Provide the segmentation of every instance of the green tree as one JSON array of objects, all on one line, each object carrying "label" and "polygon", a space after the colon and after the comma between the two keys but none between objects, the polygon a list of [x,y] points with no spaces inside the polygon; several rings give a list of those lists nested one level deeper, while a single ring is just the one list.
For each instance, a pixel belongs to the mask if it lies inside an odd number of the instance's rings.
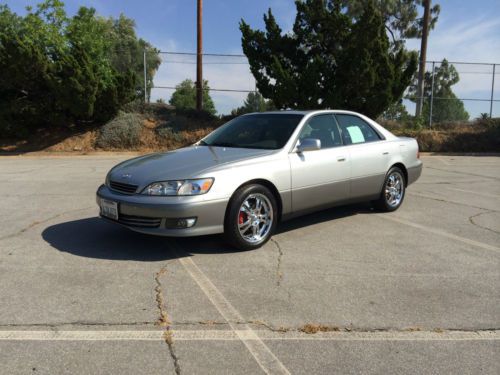
[{"label": "green tree", "polygon": [[[6,6],[0,6],[0,90],[0,135],[24,135],[34,127],[58,125],[74,122],[81,124],[106,120],[113,116],[122,105],[132,100],[137,94],[137,82],[142,75],[142,55],[134,60],[127,60],[124,65],[118,66],[118,59],[113,58],[113,49],[119,38],[113,31],[116,27],[112,20],[97,16],[94,9],[81,7],[75,16],[70,18],[66,15],[63,3],[58,0],[46,0],[33,9],[27,7],[27,14],[23,17],[17,15]],[[120,49],[134,52],[144,46],[135,36],[132,28],[128,39],[137,41]],[[125,22],[125,18],[121,16],[121,23]]]},{"label": "green tree", "polygon": [[[426,72],[424,80],[424,97],[429,100],[424,100],[422,115],[423,119],[428,119],[430,114],[430,100],[432,87],[434,86],[433,93],[432,122],[453,121],[463,121],[469,119],[469,115],[464,106],[463,102],[459,100],[452,90],[452,86],[458,83],[460,79],[459,75],[454,66],[445,59],[443,59],[440,65],[435,67],[434,72],[434,85],[432,83],[432,72]],[[417,83],[415,78],[413,85],[410,88],[408,98],[416,102],[415,96]]]},{"label": "green tree", "polygon": [[137,38],[135,31],[136,26],[135,21],[122,14],[116,19],[110,18],[106,20],[107,34],[110,39],[110,43],[109,56],[113,66],[118,72],[123,73],[130,69],[133,71],[136,83],[136,94],[141,100],[144,96],[144,52],[146,52],[146,75],[147,79],[146,86],[147,91],[146,96],[149,102],[153,83],[153,78],[161,63],[161,59],[159,56],[159,50],[155,48],[149,43],[141,38]]},{"label": "green tree", "polygon": [[306,0],[296,2],[297,13],[292,33],[283,34],[270,9],[264,17],[266,31],[254,30],[242,19],[240,23],[243,50],[248,59],[259,90],[264,96],[271,99],[278,108],[341,108],[359,111],[369,116],[376,117],[393,103],[398,101],[409,84],[417,66],[417,58],[415,53],[408,53],[403,47],[391,48],[385,27],[385,20],[375,6],[374,1],[367,1],[363,12],[357,19],[346,14],[340,0]]},{"label": "green tree", "polygon": [[404,104],[403,103],[402,99],[392,104],[381,114],[380,118],[384,120],[393,120],[405,122],[409,119],[410,116]]},{"label": "green tree", "polygon": [[258,92],[250,92],[247,96],[242,107],[238,107],[237,109],[233,109],[231,113],[233,115],[241,115],[247,113],[256,112],[260,112],[269,111],[275,109],[275,108],[271,100],[267,100]]},{"label": "green tree", "polygon": [[[421,37],[423,22],[423,15],[419,15],[419,8],[423,6],[423,0],[375,0],[375,5],[382,15],[384,19],[386,28],[391,36],[391,42],[399,46],[405,39],[417,38]],[[342,6],[346,8],[346,13],[350,16],[357,19],[363,14],[366,4],[366,0],[342,0]],[[440,4],[434,4],[430,11],[430,30],[432,30],[437,22],[440,11]]]},{"label": "green tree", "polygon": [[[177,108],[182,109],[196,109],[196,87],[193,81],[189,79],[186,79],[176,86],[176,88],[171,97],[169,103]],[[210,97],[209,90],[208,81],[204,80],[203,83],[203,110],[215,116],[216,110],[212,98]]]}]

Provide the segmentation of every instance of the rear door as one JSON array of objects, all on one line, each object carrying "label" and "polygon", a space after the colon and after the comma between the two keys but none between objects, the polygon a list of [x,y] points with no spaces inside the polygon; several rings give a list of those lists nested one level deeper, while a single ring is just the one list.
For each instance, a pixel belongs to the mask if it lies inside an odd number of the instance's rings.
[{"label": "rear door", "polygon": [[372,197],[374,198],[380,194],[385,176],[389,167],[390,157],[390,146],[378,132],[369,124],[359,116],[348,114],[337,114],[335,116],[338,122],[344,144],[348,145],[349,152],[351,160],[351,171],[350,196],[354,199],[366,197]]},{"label": "rear door", "polygon": [[306,138],[312,138],[321,140],[321,149],[319,150],[289,153],[289,158],[291,169],[292,203],[292,211],[297,212],[329,205],[335,202],[349,199],[350,159],[346,149],[343,145],[339,129],[333,114],[320,114],[310,118],[303,127],[299,136],[299,141]]}]

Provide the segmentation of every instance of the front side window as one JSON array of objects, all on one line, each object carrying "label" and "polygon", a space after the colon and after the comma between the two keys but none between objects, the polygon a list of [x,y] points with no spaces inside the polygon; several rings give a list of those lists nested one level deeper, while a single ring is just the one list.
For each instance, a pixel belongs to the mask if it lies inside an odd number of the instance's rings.
[{"label": "front side window", "polygon": [[318,115],[309,119],[302,129],[298,139],[301,140],[308,138],[319,139],[321,142],[321,149],[336,147],[342,145],[342,142],[339,130],[334,117],[332,114],[327,114],[323,115]]},{"label": "front side window", "polygon": [[283,148],[289,139],[303,117],[303,114],[265,114],[246,115],[236,118],[225,124],[211,133],[200,142],[199,145],[211,146],[243,148],[268,149],[278,149]]},{"label": "front side window", "polygon": [[357,116],[345,114],[335,114],[336,117],[339,124],[341,130],[344,143],[348,145],[353,144],[370,142],[379,141],[381,138],[373,128],[364,120]]}]

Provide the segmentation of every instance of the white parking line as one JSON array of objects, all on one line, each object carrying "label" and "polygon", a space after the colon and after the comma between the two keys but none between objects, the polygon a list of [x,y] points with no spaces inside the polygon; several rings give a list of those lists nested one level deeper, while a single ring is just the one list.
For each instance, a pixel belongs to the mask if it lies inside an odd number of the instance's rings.
[{"label": "white parking line", "polygon": [[[274,332],[267,330],[257,330],[249,332],[248,328],[243,330],[191,330],[173,331],[174,341],[238,341],[262,343],[262,340],[286,340],[309,341],[313,340],[332,341],[479,341],[500,341],[500,331],[496,330],[488,331],[445,331],[441,332],[431,331],[382,331],[360,332],[355,331],[349,332],[345,331],[339,332],[322,332],[314,334],[307,334],[299,331],[279,332]],[[26,331],[22,330],[12,331],[0,331],[0,341],[164,341],[164,331],[158,330],[124,331],[111,331],[107,330],[95,331]]]},{"label": "white parking line", "polygon": [[429,227],[409,221],[389,215],[380,214],[376,216],[391,221],[392,221],[409,226],[431,233],[445,237],[464,243],[481,248],[492,251],[496,252],[500,252],[500,248],[495,246],[484,243],[455,235],[435,228]]},{"label": "white parking line", "polygon": [[[179,258],[179,260],[188,273],[195,281],[223,317],[228,323],[237,336],[244,344],[266,374],[291,374],[281,361],[277,358],[249,325],[245,324],[235,324],[244,320],[241,315],[222,294],[217,288],[199,268],[191,258]],[[177,338],[174,333],[174,340]],[[177,244],[173,245],[178,248]]]}]

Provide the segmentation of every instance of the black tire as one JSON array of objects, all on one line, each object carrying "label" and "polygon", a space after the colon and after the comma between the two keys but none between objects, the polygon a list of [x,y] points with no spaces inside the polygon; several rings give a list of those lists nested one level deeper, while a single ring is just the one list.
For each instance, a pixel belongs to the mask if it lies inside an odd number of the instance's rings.
[{"label": "black tire", "polygon": [[[226,213],[224,229],[224,236],[229,243],[236,248],[242,250],[252,250],[263,246],[272,236],[276,227],[278,219],[278,210],[276,200],[274,196],[269,189],[264,186],[257,184],[242,186],[233,194]],[[240,209],[245,201],[250,197],[256,194],[267,198],[272,210],[272,220],[268,227],[269,228],[261,240],[254,242],[250,242],[244,238],[240,232],[239,226],[241,218]],[[250,222],[250,218],[246,219]]]},{"label": "black tire", "polygon": [[[386,175],[382,189],[379,199],[373,202],[375,208],[381,211],[386,212],[391,212],[396,210],[400,207],[403,202],[405,196],[406,184],[405,176],[401,169],[397,167],[392,167]],[[390,183],[391,176],[395,176],[399,179],[401,187],[401,194],[400,198],[397,203],[391,203],[390,195],[386,194],[386,189]]]}]

